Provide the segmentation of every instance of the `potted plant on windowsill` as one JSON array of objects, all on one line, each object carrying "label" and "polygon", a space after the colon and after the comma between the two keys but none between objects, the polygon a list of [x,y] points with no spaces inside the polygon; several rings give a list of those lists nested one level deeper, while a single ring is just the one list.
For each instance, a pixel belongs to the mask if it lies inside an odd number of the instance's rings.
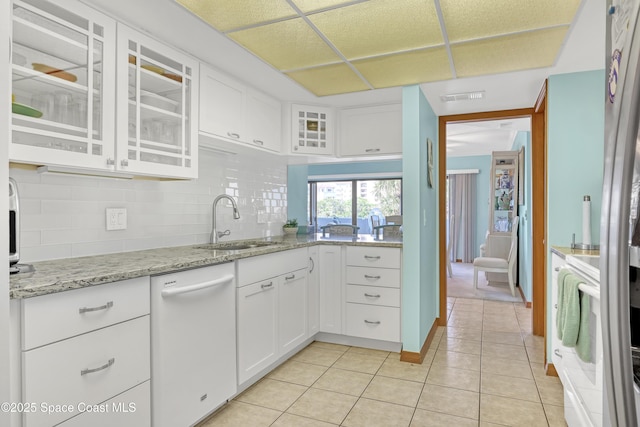
[{"label": "potted plant on windowsill", "polygon": [[285,236],[290,235],[296,235],[298,231],[298,224],[297,219],[288,219],[286,223],[283,226],[283,231],[285,235]]}]

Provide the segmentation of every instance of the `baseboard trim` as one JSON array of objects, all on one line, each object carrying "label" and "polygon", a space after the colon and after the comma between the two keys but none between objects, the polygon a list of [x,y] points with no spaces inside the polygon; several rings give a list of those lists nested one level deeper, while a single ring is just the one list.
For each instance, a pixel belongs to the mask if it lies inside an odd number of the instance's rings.
[{"label": "baseboard trim", "polygon": [[545,368],[545,372],[547,376],[553,376],[558,377],[559,375],[553,363],[547,363]]},{"label": "baseboard trim", "polygon": [[517,286],[517,288],[521,296],[523,302],[525,306],[525,308],[532,308],[532,303],[529,301],[527,301],[525,296],[520,286]]},{"label": "baseboard trim", "polygon": [[421,348],[420,352],[411,352],[402,350],[400,354],[400,361],[412,363],[417,364],[422,364],[428,350],[435,336],[438,326],[438,319],[435,319],[433,324]]}]

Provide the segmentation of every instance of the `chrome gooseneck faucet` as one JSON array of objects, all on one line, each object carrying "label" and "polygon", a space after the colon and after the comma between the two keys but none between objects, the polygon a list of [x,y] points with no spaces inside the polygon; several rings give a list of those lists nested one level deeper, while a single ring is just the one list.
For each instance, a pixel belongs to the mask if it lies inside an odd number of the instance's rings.
[{"label": "chrome gooseneck faucet", "polygon": [[226,194],[223,194],[216,197],[213,202],[212,217],[212,229],[210,243],[217,243],[219,238],[230,234],[230,230],[226,230],[223,232],[217,232],[216,215],[216,208],[219,201],[224,198],[228,199],[232,203],[233,213],[234,219],[239,219],[240,216],[237,205],[234,199]]}]

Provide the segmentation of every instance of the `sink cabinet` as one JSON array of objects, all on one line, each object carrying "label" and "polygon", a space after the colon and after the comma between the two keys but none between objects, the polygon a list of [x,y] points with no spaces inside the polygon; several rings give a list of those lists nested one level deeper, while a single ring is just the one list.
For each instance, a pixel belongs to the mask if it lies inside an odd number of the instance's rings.
[{"label": "sink cabinet", "polygon": [[307,269],[308,264],[307,249],[303,248],[280,252],[238,260],[236,265],[238,282],[237,340],[238,344],[238,384],[242,385],[265,370],[280,358],[308,339],[307,320]]}]

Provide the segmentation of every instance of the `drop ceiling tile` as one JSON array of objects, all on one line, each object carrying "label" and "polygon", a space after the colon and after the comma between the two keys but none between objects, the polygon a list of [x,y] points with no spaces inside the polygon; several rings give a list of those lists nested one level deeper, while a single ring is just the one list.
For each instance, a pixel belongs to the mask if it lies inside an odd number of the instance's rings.
[{"label": "drop ceiling tile", "polygon": [[503,0],[482,1],[474,0],[440,0],[446,31],[451,42],[463,41],[492,36],[562,25],[569,25],[573,20],[581,0],[545,0],[525,1]]},{"label": "drop ceiling tile", "polygon": [[293,2],[302,12],[307,13],[325,9],[330,7],[339,6],[344,4],[353,3],[354,0],[293,0]]},{"label": "drop ceiling tile", "polygon": [[225,32],[233,29],[267,22],[279,19],[297,16],[295,10],[284,0],[254,1],[249,4],[245,1],[231,0],[175,0],[180,4],[208,23],[221,32]]},{"label": "drop ceiling tile", "polygon": [[419,0],[375,0],[356,4],[308,16],[311,21],[330,41],[349,60],[390,53],[434,46],[444,43],[433,1]]},{"label": "drop ceiling tile", "polygon": [[468,77],[552,66],[559,53],[569,27],[565,26],[556,28],[529,32],[521,34],[469,42],[451,46],[454,65],[458,77]]},{"label": "drop ceiling tile", "polygon": [[368,90],[369,86],[365,84],[362,80],[349,66],[344,63],[330,65],[286,73],[288,76],[316,95],[322,96]]},{"label": "drop ceiling tile", "polygon": [[411,52],[356,61],[352,63],[375,88],[380,88],[413,84],[450,79],[452,76],[447,53],[444,47],[425,49]]},{"label": "drop ceiling tile", "polygon": [[280,70],[289,70],[339,62],[340,58],[315,32],[303,19],[298,18],[227,34],[233,39],[256,55]]}]

